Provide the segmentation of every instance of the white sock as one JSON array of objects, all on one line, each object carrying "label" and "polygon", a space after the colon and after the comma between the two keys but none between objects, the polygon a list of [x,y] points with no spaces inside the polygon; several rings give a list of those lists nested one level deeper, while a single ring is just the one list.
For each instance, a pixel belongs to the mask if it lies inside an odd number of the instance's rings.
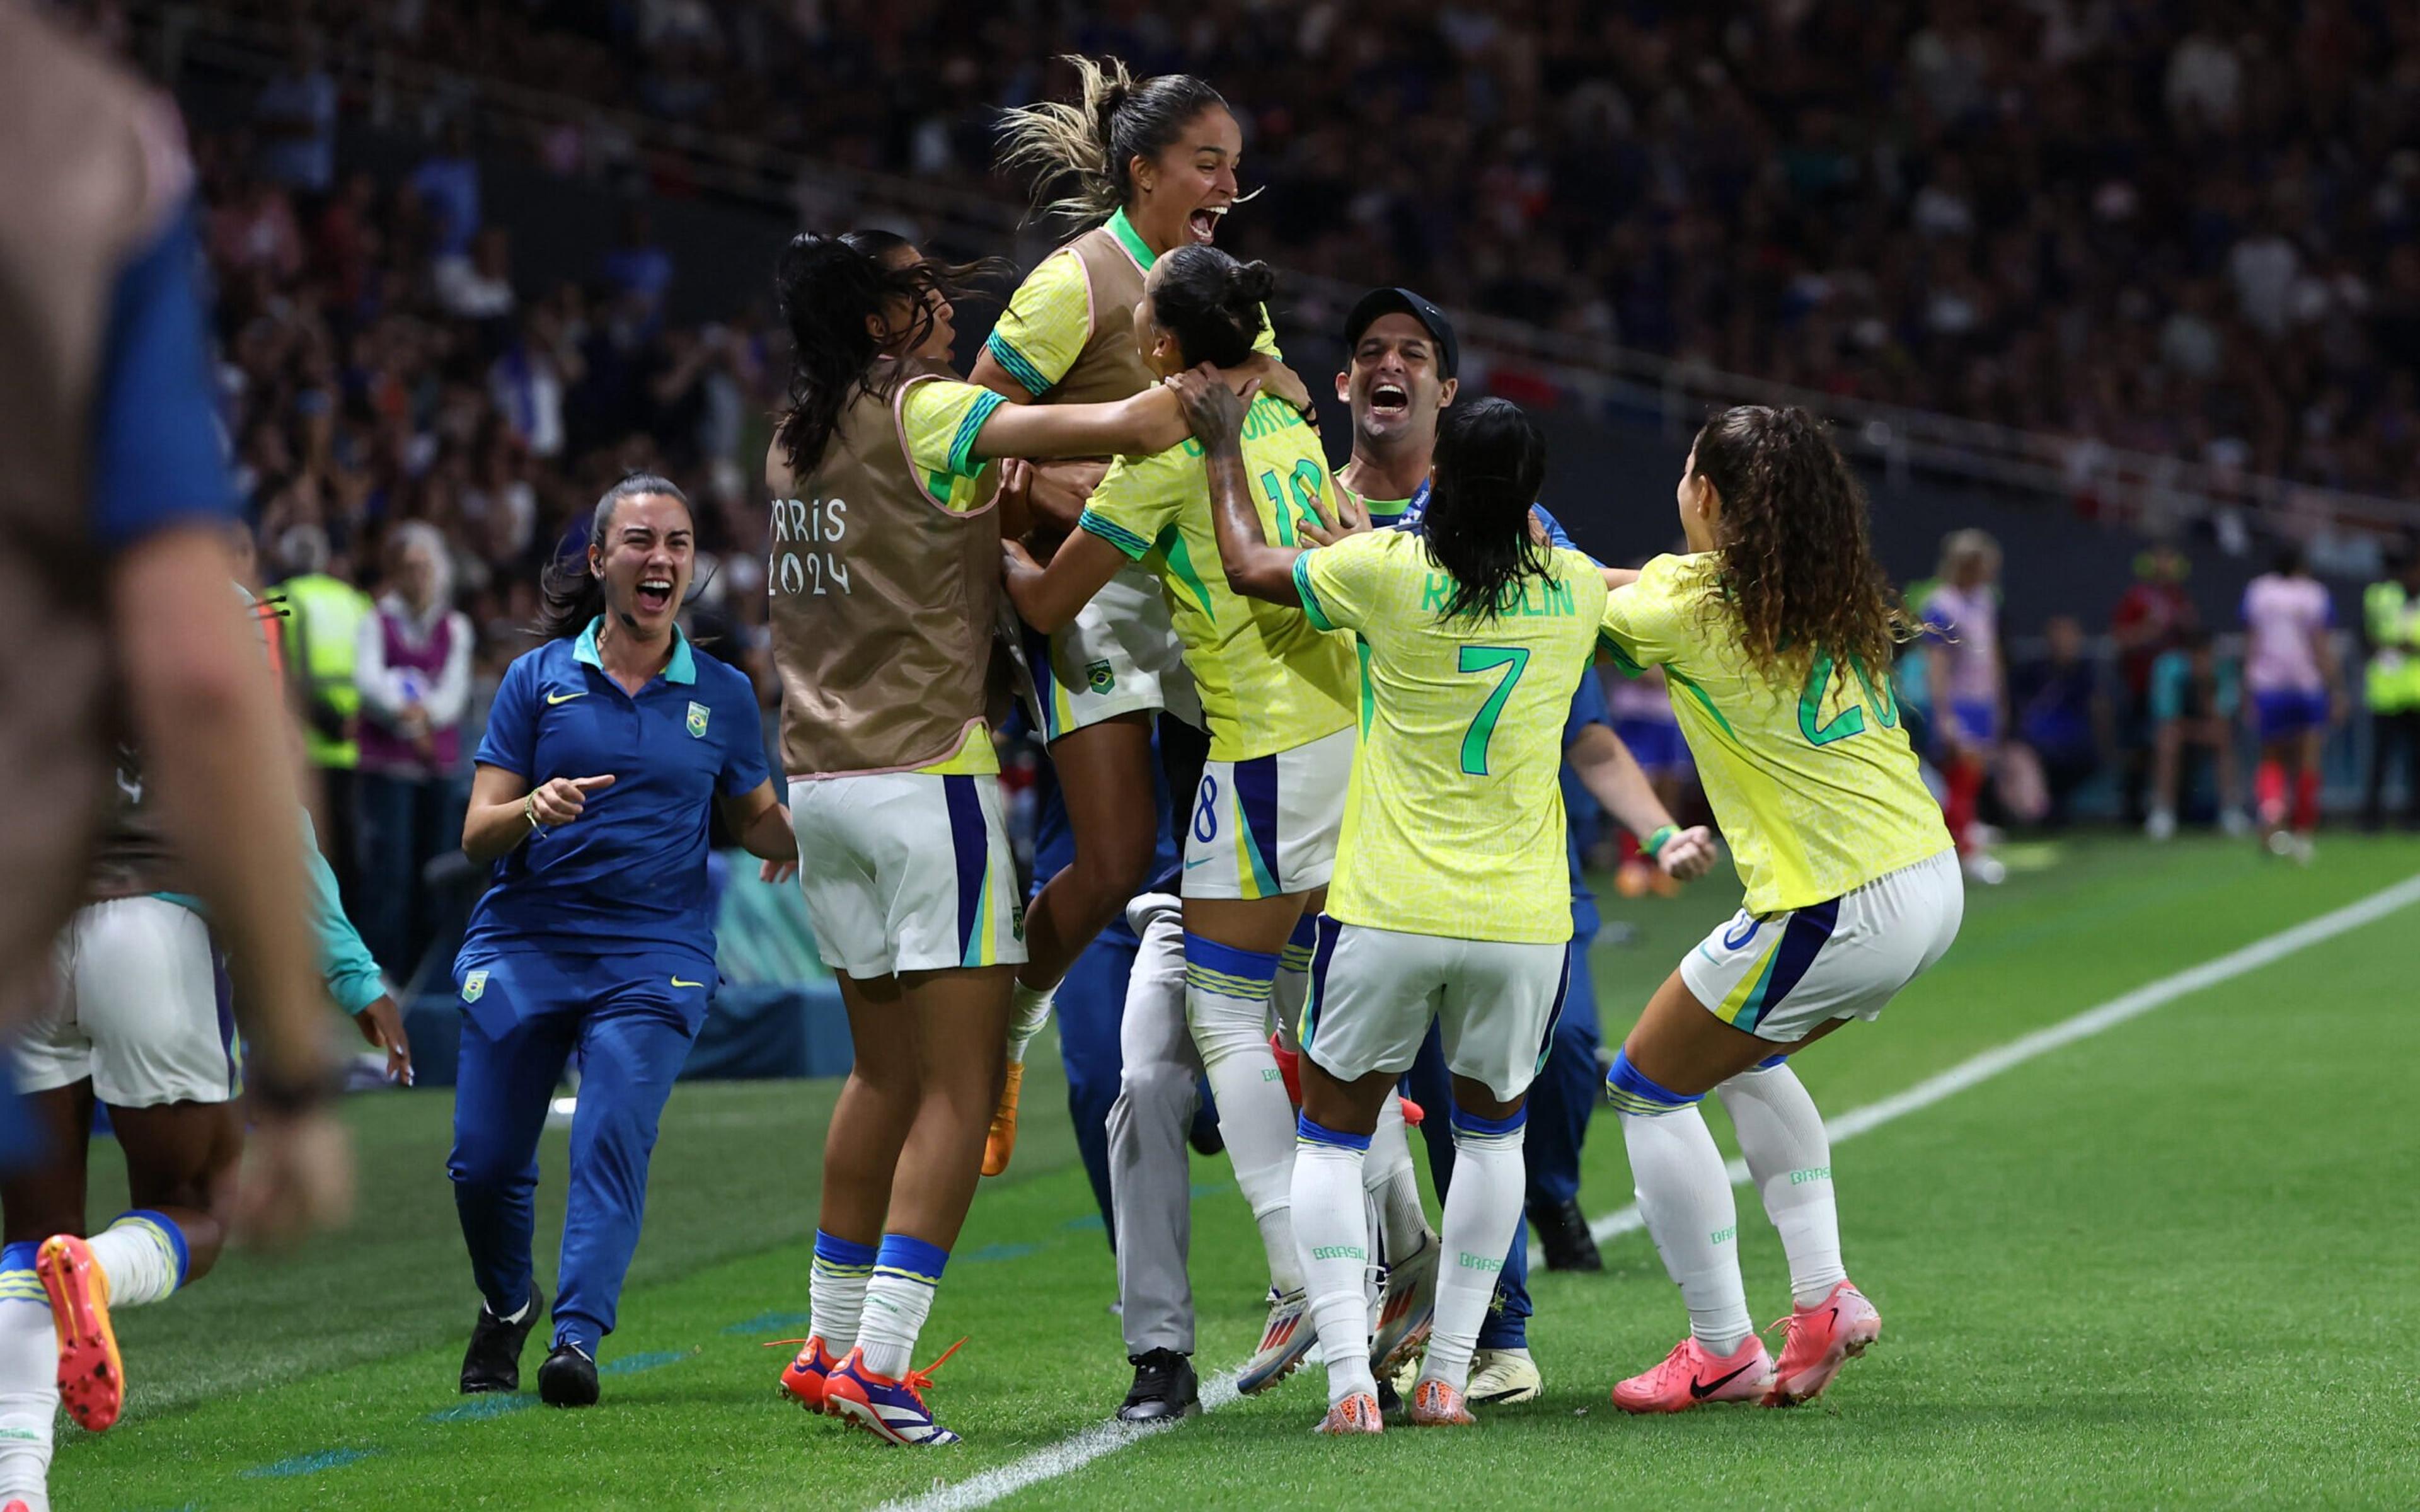
[{"label": "white sock", "polygon": [[1784,1062],[1737,1074],[1717,1088],[1769,1218],[1779,1234],[1788,1257],[1794,1303],[1803,1307],[1820,1304],[1847,1274],[1842,1263],[1828,1138],[1820,1114],[1794,1072]]},{"label": "white sock", "polygon": [[1021,1064],[1025,1059],[1028,1047],[1047,1024],[1057,988],[1034,989],[1020,981],[1013,984],[1011,1014],[1006,1042],[1006,1057],[1009,1062]]},{"label": "white sock", "polygon": [[834,1359],[844,1356],[858,1340],[866,1293],[877,1253],[874,1247],[845,1241],[817,1229],[810,1276],[810,1335],[820,1338]]},{"label": "white sock", "polygon": [[856,1342],[865,1367],[891,1380],[900,1379],[910,1366],[916,1339],[928,1315],[948,1255],[939,1246],[900,1234],[885,1234],[867,1288]]},{"label": "white sock", "polygon": [[1221,1134],[1240,1189],[1261,1228],[1274,1286],[1282,1292],[1303,1285],[1289,1208],[1295,1145],[1295,1115],[1267,1041],[1268,990],[1276,970],[1276,957],[1218,945],[1187,934],[1187,1020],[1218,1104]]},{"label": "white sock", "polygon": [[1390,1265],[1415,1254],[1434,1237],[1424,1212],[1399,1100],[1390,1096],[1384,1105],[1363,1165],[1363,1181],[1376,1212],[1380,1257]]},{"label": "white sock", "polygon": [[1526,1182],[1523,1150],[1527,1118],[1520,1114],[1501,1122],[1455,1116],[1452,1133],[1457,1165],[1445,1205],[1435,1319],[1420,1378],[1442,1381],[1458,1392],[1466,1387],[1479,1331],[1483,1324],[1522,1213]]},{"label": "white sock", "polygon": [[171,1220],[156,1212],[137,1209],[120,1215],[106,1230],[87,1241],[95,1261],[108,1280],[112,1308],[155,1303],[170,1295],[182,1281],[186,1264],[183,1236]]},{"label": "white sock", "polygon": [[59,1396],[56,1384],[57,1341],[48,1301],[32,1267],[34,1244],[10,1245],[0,1277],[0,1503],[22,1498],[34,1512],[48,1512],[47,1473],[52,1457]]},{"label": "white sock", "polygon": [[1376,1392],[1369,1352],[1370,1318],[1366,1299],[1370,1240],[1364,1209],[1361,1171],[1364,1150],[1358,1137],[1326,1130],[1305,1119],[1292,1173],[1293,1208],[1300,1216],[1295,1231],[1308,1291],[1309,1317],[1318,1335],[1328,1374],[1330,1405],[1357,1393]]},{"label": "white sock", "polygon": [[1693,1335],[1719,1356],[1728,1358],[1752,1332],[1737,1259],[1736,1211],[1726,1166],[1697,1106],[1692,1103],[1652,1116],[1623,1110],[1621,1119],[1642,1215],[1671,1279],[1680,1287],[1690,1315]]}]

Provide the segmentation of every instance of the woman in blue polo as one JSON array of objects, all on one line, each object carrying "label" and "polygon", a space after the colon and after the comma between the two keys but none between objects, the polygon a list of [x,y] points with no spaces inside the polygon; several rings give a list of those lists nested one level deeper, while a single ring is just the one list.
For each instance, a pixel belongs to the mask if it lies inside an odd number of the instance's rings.
[{"label": "woman in blue polo", "polygon": [[617,1299],[640,1232],[648,1167],[661,1109],[704,1018],[717,979],[707,859],[713,812],[777,881],[795,870],[795,839],[766,766],[757,698],[745,674],[692,648],[675,623],[693,569],[693,522],[686,496],[665,479],[638,474],[613,487],[597,505],[584,565],[550,572],[539,629],[546,640],[506,670],[479,751],[462,847],[474,861],[492,862],[492,882],[475,908],[455,967],[463,1018],[451,1177],[482,1305],[459,1378],[463,1393],[518,1390],[520,1347],[545,1309],[531,1264],[537,1145],[566,1060],[577,1053],[582,1080],[570,1136],[569,1180],[551,1350],[538,1375],[541,1396],[552,1406],[586,1406],[597,1399],[597,1346],[614,1325]]}]

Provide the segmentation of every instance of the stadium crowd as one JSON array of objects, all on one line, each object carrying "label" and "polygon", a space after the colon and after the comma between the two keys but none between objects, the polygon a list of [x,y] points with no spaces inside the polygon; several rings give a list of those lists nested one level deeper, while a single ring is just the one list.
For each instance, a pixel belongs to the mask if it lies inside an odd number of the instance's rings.
[{"label": "stadium crowd", "polygon": [[[2420,24],[2409,8],[2342,0],[2268,6],[2122,0],[1892,0],[1871,5],[1594,6],[1568,0],[1419,9],[1339,0],[1284,8],[1214,0],[1173,21],[1140,7],[1005,6],[977,22],[948,5],[642,0],[601,6],[409,0],[361,6],[256,1],[263,16],[310,15],[344,45],[392,49],[453,71],[477,57],[480,70],[826,162],[1006,194],[990,169],[998,108],[1065,90],[1058,53],[1121,54],[1142,74],[1180,69],[1232,82],[1249,143],[1244,177],[1266,193],[1224,238],[1239,253],[1332,276],[1415,285],[1456,304],[1733,372],[2244,471],[2392,496],[2420,486]],[[600,117],[538,145],[561,167],[620,173],[633,161],[628,133]]]}]

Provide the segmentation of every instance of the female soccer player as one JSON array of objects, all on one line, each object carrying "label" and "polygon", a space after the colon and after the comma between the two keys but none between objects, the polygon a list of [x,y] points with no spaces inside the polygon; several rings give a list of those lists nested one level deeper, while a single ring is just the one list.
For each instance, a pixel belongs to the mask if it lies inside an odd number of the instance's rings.
[{"label": "female soccer player", "polygon": [[[1853,1018],[1869,1018],[1951,946],[1963,913],[1962,885],[1950,837],[1919,773],[1886,680],[1894,642],[1906,629],[1869,550],[1864,498],[1820,422],[1803,409],[1735,407],[1702,427],[1676,491],[1689,554],[1656,558],[1605,602],[1604,640],[1626,670],[1659,666],[1746,894],[1739,916],[1700,943],[1652,996],[1616,1058],[1606,1087],[1621,1119],[1642,1215],[1689,1310],[1692,1332],[1661,1365],[1614,1387],[1614,1402],[1631,1412],[1681,1411],[1706,1401],[1802,1402],[1823,1392],[1843,1363],[1879,1336],[1880,1317],[1842,1271],[1826,1138],[1819,1115],[1784,1057]],[[1738,1264],[1731,1185],[1696,1104],[1719,1088],[1747,1163],[1789,1257],[1795,1305],[1778,1370],[1750,1325]]]},{"label": "female soccer player", "polygon": [[774,504],[772,650],[784,688],[783,743],[810,921],[847,1009],[856,1060],[831,1118],[811,1284],[812,1334],[783,1377],[785,1390],[901,1444],[956,1443],[927,1411],[909,1355],[973,1194],[1001,1080],[1011,983],[1026,951],[987,712],[1007,683],[995,654],[1001,528],[990,459],[1148,452],[1174,444],[1186,429],[1172,394],[1152,390],[1109,404],[1020,408],[952,374],[953,295],[974,270],[938,266],[889,232],[794,238],[776,274],[795,354],[791,399],[767,460]]},{"label": "female soccer player", "polygon": [[[1007,113],[1001,166],[1032,176],[1037,204],[1057,183],[1072,186],[1048,208],[1093,224],[1037,266],[1016,291],[977,361],[971,378],[1018,403],[1064,404],[1119,400],[1151,388],[1158,378],[1141,360],[1129,327],[1148,270],[1173,248],[1208,243],[1236,197],[1241,131],[1223,100],[1206,83],[1183,74],[1135,81],[1120,61],[1069,57],[1081,81],[1078,101],[1040,103]],[[1151,741],[1156,716],[1166,710],[1190,729],[1164,731],[1171,793],[1189,793],[1199,770],[1201,710],[1155,576],[1138,564],[1121,572],[1063,628],[1026,646],[1043,733],[1066,798],[1076,856],[1036,894],[1027,917],[1029,959],[1019,975],[1006,1088],[986,1155],[986,1175],[1004,1169],[1013,1148],[1024,1048],[1046,1020],[1052,994],[1077,957],[1132,898],[1149,873],[1156,841]],[[1037,488],[1036,551],[1076,528],[1074,515],[1049,505],[1064,489]],[[1100,475],[1078,467],[1078,484]]]},{"label": "female soccer player", "polygon": [[[1210,566],[1218,550],[1197,444],[1149,456],[1122,456],[1099,484],[1079,524],[1044,569],[1016,546],[1009,547],[1008,593],[1028,625],[1047,635],[1066,625],[1129,561],[1147,563],[1159,575],[1208,725],[1210,759],[1185,810],[1184,907],[1187,1021],[1219,1106],[1222,1134],[1241,1188],[1260,1225],[1273,1276],[1272,1314],[1260,1349],[1241,1378],[1248,1392],[1271,1386],[1298,1364],[1311,1344],[1289,1212],[1293,1118],[1267,1039],[1269,1006],[1281,958],[1327,885],[1352,759],[1356,671],[1351,644],[1316,627],[1300,611],[1241,599]],[[1251,353],[1274,276],[1264,265],[1242,266],[1212,246],[1183,247],[1154,262],[1131,322],[1144,363],[1163,377],[1202,361],[1230,369]],[[1300,412],[1280,398],[1261,393],[1245,421],[1243,443],[1266,530],[1287,547],[1323,524],[1322,501],[1335,497],[1321,444]]]},{"label": "female soccer player", "polygon": [[712,895],[706,867],[713,815],[774,876],[787,876],[797,854],[785,812],[765,769],[759,707],[748,675],[695,650],[675,624],[692,575],[695,527],[686,495],[662,477],[632,475],[597,501],[585,563],[550,571],[538,629],[545,641],[505,670],[480,747],[461,845],[473,861],[491,863],[491,885],[475,906],[455,967],[463,1017],[450,1176],[482,1305],[461,1368],[464,1393],[518,1389],[520,1350],[543,1310],[531,1259],[537,1142],[565,1062],[577,1052],[582,1077],[574,1120],[552,1350],[539,1371],[540,1395],[551,1406],[584,1407],[597,1400],[597,1346],[614,1324],[618,1295],[641,1230],[648,1166],[662,1107],[705,1016],[717,980]]},{"label": "female soccer player", "polygon": [[1928,673],[1947,788],[1947,824],[1962,853],[1967,877],[1994,886],[2005,877],[2005,866],[1990,854],[1987,829],[1977,817],[1977,803],[1996,762],[2006,717],[2006,680],[1997,628],[2000,550],[1991,536],[1978,529],[1951,532],[1943,542],[1938,584],[1921,606],[1924,623],[1936,636],[1927,646]]},{"label": "female soccer player", "polygon": [[2333,618],[2329,593],[2308,571],[2300,548],[2288,546],[2279,553],[2271,571],[2255,579],[2246,588],[2241,609],[2247,635],[2243,676],[2262,752],[2254,785],[2259,820],[2271,853],[2308,862],[2312,854],[2310,836],[2318,825],[2322,754],[2329,729],[2342,711],[2335,654],[2328,637]]}]

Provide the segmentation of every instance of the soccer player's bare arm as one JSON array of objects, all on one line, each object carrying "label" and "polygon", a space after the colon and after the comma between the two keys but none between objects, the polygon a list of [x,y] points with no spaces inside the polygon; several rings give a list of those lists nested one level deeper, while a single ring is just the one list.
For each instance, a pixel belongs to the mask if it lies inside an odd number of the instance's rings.
[{"label": "soccer player's bare arm", "polygon": [[1620,823],[1638,837],[1659,867],[1681,881],[1693,880],[1712,868],[1717,856],[1713,837],[1704,826],[1679,827],[1622,739],[1607,724],[1590,722],[1565,746],[1564,758],[1586,790]]},{"label": "soccer player's bare arm", "polygon": [[786,874],[775,877],[772,872],[795,868],[799,854],[789,813],[769,778],[747,793],[721,799],[718,804],[726,825],[744,850],[768,864],[766,881],[787,880]]},{"label": "soccer player's bare arm", "polygon": [[1021,618],[1034,629],[1047,635],[1067,625],[1125,563],[1118,548],[1090,531],[1078,530],[1058,548],[1047,568],[1038,564],[1019,543],[1003,542],[1005,590]]}]

